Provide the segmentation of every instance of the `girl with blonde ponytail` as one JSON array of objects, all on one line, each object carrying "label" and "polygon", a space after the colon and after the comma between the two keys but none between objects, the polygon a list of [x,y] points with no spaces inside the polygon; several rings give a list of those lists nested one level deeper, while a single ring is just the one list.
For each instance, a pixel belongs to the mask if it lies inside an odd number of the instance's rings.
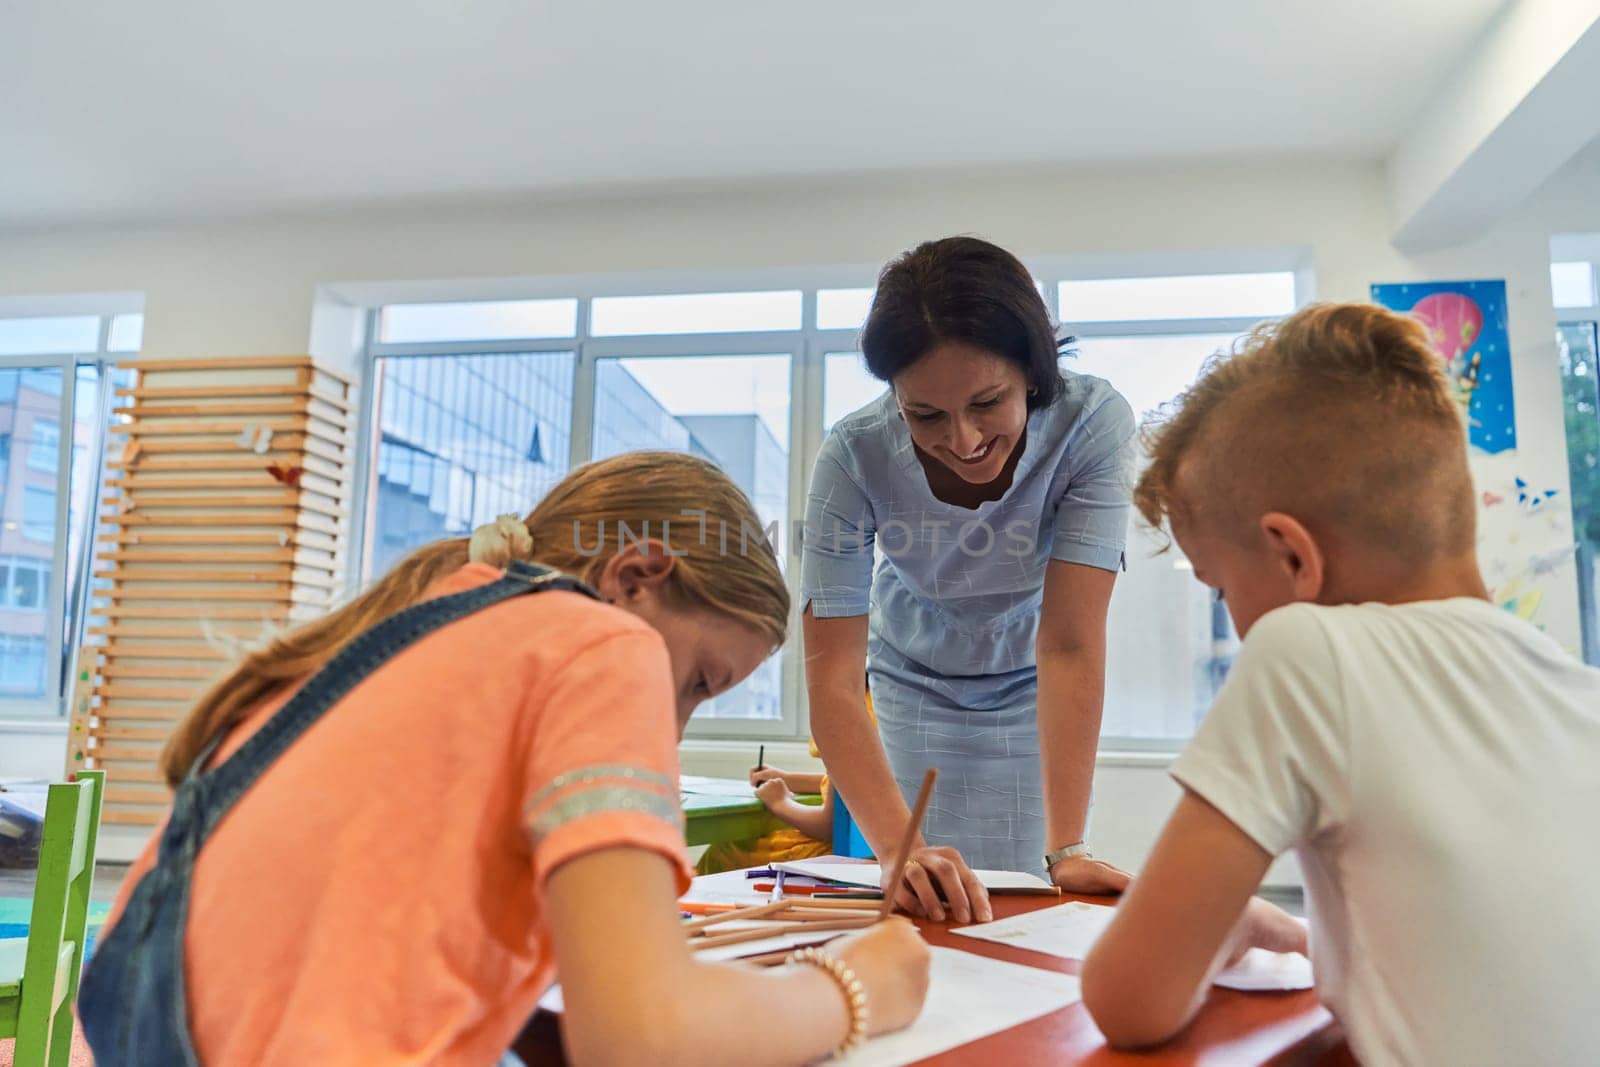
[{"label": "girl with blonde ponytail", "polygon": [[[584,466],[557,485],[525,519],[504,515],[471,535],[422,547],[347,606],[271,641],[205,695],[171,740],[162,765],[177,794],[166,825],[131,870],[84,984],[79,1010],[99,1064],[216,1063],[494,1064],[520,1031],[559,966],[565,997],[564,1037],[572,1062],[800,1063],[913,1019],[926,989],[928,953],[909,924],[891,923],[833,947],[833,957],[759,973],[692,960],[673,905],[688,876],[676,790],[676,744],[695,705],[738,684],[785,640],[790,607],[784,577],[746,497],[712,464],[678,453],[633,453]],[[766,1016],[778,1030],[753,1049],[717,1020],[725,1013]],[[717,1003],[716,1018],[693,1008]]]}]

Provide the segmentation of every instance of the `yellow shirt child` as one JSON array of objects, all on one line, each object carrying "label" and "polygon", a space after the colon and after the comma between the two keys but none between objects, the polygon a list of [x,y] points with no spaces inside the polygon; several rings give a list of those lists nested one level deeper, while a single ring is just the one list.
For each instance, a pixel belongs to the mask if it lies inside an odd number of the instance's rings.
[{"label": "yellow shirt child", "polygon": [[[751,769],[750,782],[757,787],[756,795],[773,815],[789,825],[758,838],[710,845],[697,864],[697,873],[706,874],[816,857],[831,854],[834,799],[827,775],[787,771],[771,766]],[[823,797],[820,805],[802,804],[794,797],[818,793]],[[813,738],[809,750],[812,758],[820,758]],[[866,701],[868,713],[876,722],[869,694]]]}]

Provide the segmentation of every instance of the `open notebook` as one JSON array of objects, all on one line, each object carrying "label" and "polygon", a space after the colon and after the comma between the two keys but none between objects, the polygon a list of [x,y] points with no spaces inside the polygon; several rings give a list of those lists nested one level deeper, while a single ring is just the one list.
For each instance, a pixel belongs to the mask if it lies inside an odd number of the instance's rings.
[{"label": "open notebook", "polygon": [[[846,863],[824,860],[800,860],[773,864],[774,869],[789,873],[875,889],[880,888],[882,877],[881,866],[875,863]],[[990,893],[1017,894],[1058,895],[1058,889],[1038,876],[1023,872],[988,870],[973,870],[981,882]]]}]

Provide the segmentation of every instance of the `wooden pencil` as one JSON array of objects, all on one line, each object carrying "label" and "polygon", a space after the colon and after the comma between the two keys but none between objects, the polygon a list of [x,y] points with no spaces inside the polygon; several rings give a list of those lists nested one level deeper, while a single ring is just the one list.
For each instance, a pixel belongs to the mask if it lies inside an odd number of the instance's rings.
[{"label": "wooden pencil", "polygon": [[930,767],[926,771],[894,864],[891,877],[884,883],[886,887],[878,913],[878,920],[887,919],[892,912],[897,891],[925,813],[937,775],[937,769]]},{"label": "wooden pencil", "polygon": [[690,947],[695,951],[798,933],[811,933],[838,930],[863,928],[877,922],[874,916],[852,916],[819,922],[813,921],[790,923],[762,928],[704,937],[692,941]]},{"label": "wooden pencil", "polygon": [[694,920],[684,924],[684,929],[692,936],[696,936],[708,927],[735,920],[758,919],[786,909],[792,905],[790,901],[777,901],[720,913]]}]

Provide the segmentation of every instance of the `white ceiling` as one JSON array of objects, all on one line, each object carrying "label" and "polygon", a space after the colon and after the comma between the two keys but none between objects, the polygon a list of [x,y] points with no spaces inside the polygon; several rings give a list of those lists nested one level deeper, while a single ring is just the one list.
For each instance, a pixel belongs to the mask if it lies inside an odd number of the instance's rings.
[{"label": "white ceiling", "polygon": [[959,167],[1281,154],[1384,156],[1505,0],[1052,0],[810,0],[806,3],[474,0],[187,0],[16,0],[0,4],[0,226],[276,212],[403,198],[499,195],[603,185]]}]

